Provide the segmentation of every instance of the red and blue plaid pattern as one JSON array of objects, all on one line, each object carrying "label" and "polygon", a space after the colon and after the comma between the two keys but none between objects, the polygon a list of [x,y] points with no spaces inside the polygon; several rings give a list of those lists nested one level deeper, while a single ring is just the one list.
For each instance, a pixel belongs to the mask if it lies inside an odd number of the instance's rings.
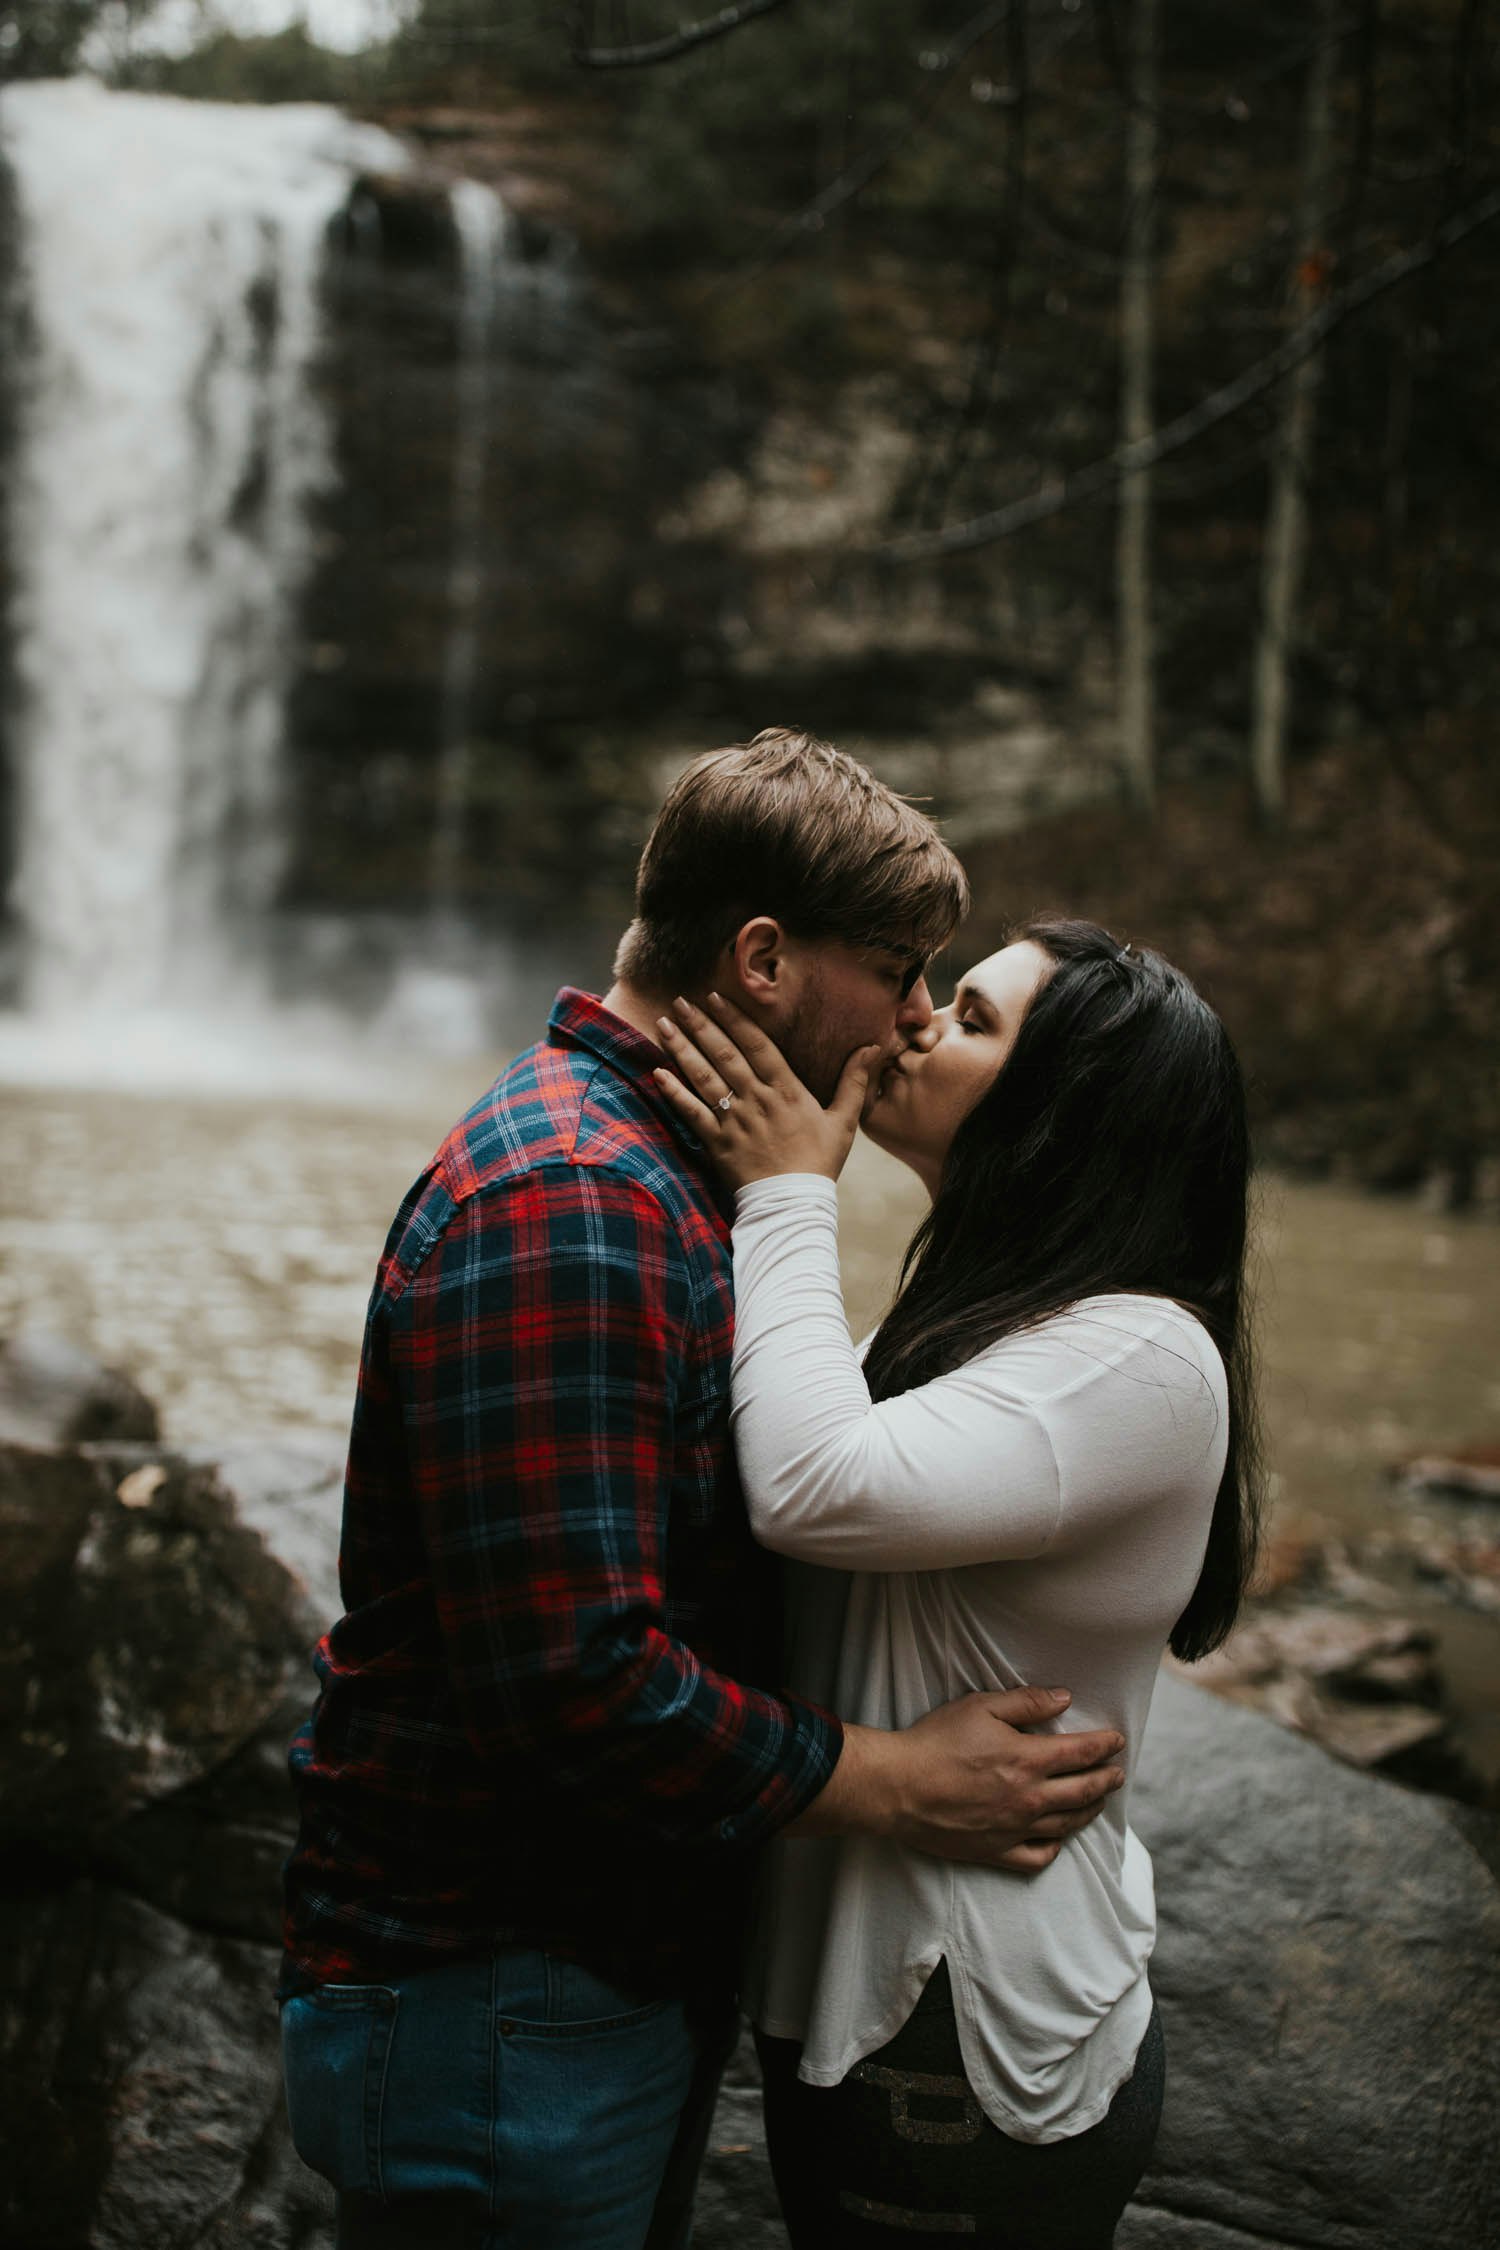
[{"label": "red and blue plaid pattern", "polygon": [[754,1682],[777,1677],[775,1564],[750,1541],[727,1428],[733,1309],[728,1216],[649,1076],[660,1052],[585,994],[563,991],[543,1043],[519,1059],[457,1126],[406,1198],[389,1235],[369,1308],[348,1464],[340,1564],[345,1613],[314,1653],[322,1694],[291,1754],[302,1824],[287,1870],[285,1989],[320,1981],[379,1981],[448,1954],[509,1942],[543,1945],[651,1989],[692,1980],[701,1963],[733,1947],[752,1850],[819,1794],[839,1753],[838,1721]]}]

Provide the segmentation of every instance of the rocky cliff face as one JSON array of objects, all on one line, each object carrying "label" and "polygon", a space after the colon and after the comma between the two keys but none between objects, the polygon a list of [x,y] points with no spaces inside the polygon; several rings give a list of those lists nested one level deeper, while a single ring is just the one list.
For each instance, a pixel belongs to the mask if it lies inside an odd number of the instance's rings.
[{"label": "rocky cliff face", "polygon": [[[337,434],[339,482],[322,509],[316,570],[305,608],[304,658],[290,710],[294,851],[287,892],[298,903],[425,907],[445,741],[458,729],[468,768],[456,905],[493,913],[497,889],[558,843],[565,808],[598,812],[548,749],[562,721],[616,721],[671,697],[711,621],[714,588],[698,554],[654,537],[655,514],[702,467],[713,437],[711,408],[666,375],[629,366],[599,320],[573,247],[558,232],[512,218],[504,229],[482,366],[474,459],[461,461],[464,278],[446,184],[366,180],[356,203],[359,219],[330,249],[327,390]],[[451,661],[466,602],[478,641],[463,710],[453,711]],[[456,551],[465,472],[475,513],[472,552]]]},{"label": "rocky cliff face", "polygon": [[915,439],[889,386],[862,376],[802,404],[705,366],[688,337],[652,324],[652,301],[598,275],[546,200],[496,125],[443,144],[413,178],[364,180],[330,252],[325,386],[338,436],[340,483],[323,504],[291,721],[292,856],[285,895],[293,909],[424,910],[430,898],[456,611],[454,523],[464,276],[445,167],[461,165],[511,198],[485,370],[474,597],[479,651],[464,723],[466,773],[455,903],[467,914],[507,923],[619,916],[651,803],[678,758],[770,723],[806,723],[863,748],[890,778],[933,799],[960,841],[1111,789],[1108,657],[1083,608],[1031,574],[891,571],[862,556],[913,461]]}]

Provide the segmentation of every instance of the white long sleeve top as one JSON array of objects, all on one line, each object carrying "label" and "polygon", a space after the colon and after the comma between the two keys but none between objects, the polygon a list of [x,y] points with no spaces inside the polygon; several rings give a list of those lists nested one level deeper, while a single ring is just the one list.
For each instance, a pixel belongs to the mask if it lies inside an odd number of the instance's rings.
[{"label": "white long sleeve top", "polygon": [[1197,1581],[1226,1450],[1228,1411],[1223,1363],[1201,1323],[1171,1301],[1145,1295],[1096,1296],[984,1351],[956,1371],[873,1406],[844,1315],[839,1281],[836,1190],[826,1178],[797,1174],[762,1180],[739,1191],[734,1237],[736,1308],[732,1414],[744,1489],[756,1538],[788,1557],[788,1685],[855,1722],[900,1729],[957,1694],[1029,1684],[1069,1686],[1073,1699],[1058,1728],[1116,1727],[1126,1738],[1126,1784],[1044,1872],[1028,1877],[935,1859],[875,1838],[777,1840],[768,1848],[746,1982],[750,2014],[766,2033],[803,2042],[802,2079],[831,2086],[900,2028],[937,1961],[948,1959],[965,2068],[983,2110],[1009,2136],[1038,2143],[1065,2139],[1096,2123],[1131,2070],[1151,2012],[1147,1967],[1156,1927],[1150,1858],[1128,1825],[1130,1757],[1141,1745],[1163,1645]]}]

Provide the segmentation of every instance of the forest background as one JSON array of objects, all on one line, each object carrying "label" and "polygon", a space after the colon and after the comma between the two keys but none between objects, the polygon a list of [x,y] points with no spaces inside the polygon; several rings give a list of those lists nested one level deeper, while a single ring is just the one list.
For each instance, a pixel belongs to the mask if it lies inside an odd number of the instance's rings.
[{"label": "forest background", "polygon": [[[9,0],[0,7],[0,69],[44,76],[88,53],[115,83],[224,99],[331,99],[415,136],[442,162],[501,178],[527,223],[576,242],[608,347],[666,395],[711,401],[724,455],[699,481],[677,581],[633,606],[596,690],[511,696],[509,729],[544,763],[605,732],[723,740],[741,715],[815,726],[873,757],[983,708],[997,668],[1052,710],[1075,778],[959,835],[980,902],[970,940],[983,951],[1007,915],[1062,904],[1179,958],[1223,1009],[1252,1072],[1264,1150],[1280,1161],[1461,1204],[1500,1204],[1500,797],[1490,731],[1500,657],[1496,540],[1497,143],[1494,27],[1486,0],[1266,0],[1228,8],[1201,0],[746,0],[683,30],[683,8],[633,0],[563,8],[497,0],[419,0],[364,52],[333,53],[300,24],[261,38],[224,31],[174,58],[137,37],[153,10],[101,0]],[[648,761],[622,818],[588,830],[588,901],[605,918],[622,904],[652,773]],[[498,863],[514,769],[496,755],[491,824],[470,839],[474,900]],[[578,824],[528,829],[521,891],[578,849]],[[769,543],[751,456],[769,428],[783,432],[773,494],[783,536]],[[755,631],[762,613],[844,620],[820,636]],[[738,610],[722,593],[739,575],[758,589]]]}]

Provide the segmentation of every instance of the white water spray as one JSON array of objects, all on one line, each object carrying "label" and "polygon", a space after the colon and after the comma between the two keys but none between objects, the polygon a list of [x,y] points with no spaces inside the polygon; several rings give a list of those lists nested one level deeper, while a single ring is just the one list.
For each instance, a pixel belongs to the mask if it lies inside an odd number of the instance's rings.
[{"label": "white water spray", "polygon": [[244,935],[271,899],[281,859],[280,754],[296,600],[309,563],[308,504],[330,474],[330,436],[310,379],[320,341],[318,284],[326,234],[359,169],[398,170],[405,154],[389,136],[318,107],[203,104],[107,92],[88,80],[14,86],[0,93],[0,144],[15,176],[32,355],[24,374],[10,511],[20,724],[18,906],[25,949],[24,1001],[31,1014],[117,1024],[123,1014],[168,1003],[222,1007],[243,985]]}]

